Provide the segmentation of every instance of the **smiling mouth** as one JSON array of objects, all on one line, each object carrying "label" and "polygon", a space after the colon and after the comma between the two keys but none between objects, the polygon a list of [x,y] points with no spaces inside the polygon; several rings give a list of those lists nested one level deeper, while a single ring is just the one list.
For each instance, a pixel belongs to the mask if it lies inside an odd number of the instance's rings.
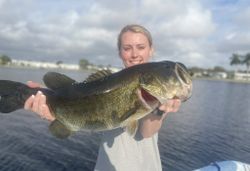
[{"label": "smiling mouth", "polygon": [[138,60],[136,61],[130,61],[131,64],[140,64],[144,62],[142,60]]}]

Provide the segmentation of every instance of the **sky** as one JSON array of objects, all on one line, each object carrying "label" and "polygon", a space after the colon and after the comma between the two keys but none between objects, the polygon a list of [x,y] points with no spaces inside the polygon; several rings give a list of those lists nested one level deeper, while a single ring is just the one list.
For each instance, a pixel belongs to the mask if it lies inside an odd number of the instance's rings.
[{"label": "sky", "polygon": [[98,65],[109,65],[121,67],[122,63],[119,57],[117,47],[117,37],[122,27],[128,24],[139,24],[144,26],[151,32],[153,39],[153,44],[155,51],[153,61],[168,60],[181,62],[190,67],[212,68],[216,66],[220,66],[231,69],[230,62],[230,58],[234,52],[244,55],[250,51],[250,0],[125,0],[103,0],[99,1],[95,0],[21,0],[0,0],[0,55],[4,54],[9,56],[13,59],[19,59],[56,62],[61,61],[65,63],[78,63],[80,59],[87,59],[92,63]]}]

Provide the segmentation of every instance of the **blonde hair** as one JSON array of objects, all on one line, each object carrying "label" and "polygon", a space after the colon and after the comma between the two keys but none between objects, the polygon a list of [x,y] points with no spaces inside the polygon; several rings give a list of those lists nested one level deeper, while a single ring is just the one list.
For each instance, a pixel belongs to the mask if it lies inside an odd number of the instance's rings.
[{"label": "blonde hair", "polygon": [[122,35],[126,32],[130,31],[131,32],[136,33],[140,33],[146,36],[148,40],[150,46],[151,48],[153,43],[152,41],[152,37],[149,31],[144,27],[140,25],[132,24],[133,25],[128,25],[124,27],[121,31],[118,36],[118,39],[117,44],[119,52],[120,52],[121,48]]}]

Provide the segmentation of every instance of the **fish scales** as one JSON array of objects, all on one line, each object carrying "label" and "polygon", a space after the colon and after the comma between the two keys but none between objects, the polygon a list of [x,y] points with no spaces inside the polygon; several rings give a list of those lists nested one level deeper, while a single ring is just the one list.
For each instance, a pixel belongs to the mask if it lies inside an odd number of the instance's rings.
[{"label": "fish scales", "polygon": [[161,61],[137,65],[122,70],[116,73],[112,73],[108,70],[104,71],[100,71],[95,74],[90,75],[86,80],[80,83],[60,73],[50,72],[44,75],[44,83],[49,88],[31,88],[24,84],[8,80],[0,80],[0,113],[9,113],[18,109],[23,108],[25,102],[30,95],[34,94],[38,91],[42,91],[47,96],[47,104],[51,112],[55,119],[51,124],[49,128],[52,134],[59,138],[66,138],[75,132],[81,129],[95,131],[114,129],[118,127],[125,127],[130,134],[134,135],[138,127],[138,120],[155,110],[162,104],[166,103],[170,99],[178,99],[185,101],[192,96],[192,81],[187,69],[183,64],[170,61]]}]

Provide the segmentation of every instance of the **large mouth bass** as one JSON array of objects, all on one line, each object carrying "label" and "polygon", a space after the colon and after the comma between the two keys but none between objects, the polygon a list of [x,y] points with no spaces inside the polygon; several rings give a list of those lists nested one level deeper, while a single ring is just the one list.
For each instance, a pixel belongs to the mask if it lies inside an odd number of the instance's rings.
[{"label": "large mouth bass", "polygon": [[50,124],[49,129],[53,135],[59,138],[67,138],[71,133],[82,129],[95,131],[108,130],[120,127],[125,127],[130,134],[134,135],[138,127],[138,120],[142,118],[153,111],[158,109],[159,105],[165,103],[170,99],[179,99],[184,102],[191,96],[192,88],[192,80],[186,68],[183,64],[169,61],[164,61],[160,62],[155,62],[136,65],[112,74],[109,70],[100,71],[91,75],[84,82],[78,82],[62,74],[54,72],[49,72],[44,75],[43,80],[47,88],[31,88],[22,83],[6,80],[0,80],[0,113],[8,113],[24,107],[24,103],[31,95],[41,91],[47,96],[47,104],[52,114],[56,119]]}]

